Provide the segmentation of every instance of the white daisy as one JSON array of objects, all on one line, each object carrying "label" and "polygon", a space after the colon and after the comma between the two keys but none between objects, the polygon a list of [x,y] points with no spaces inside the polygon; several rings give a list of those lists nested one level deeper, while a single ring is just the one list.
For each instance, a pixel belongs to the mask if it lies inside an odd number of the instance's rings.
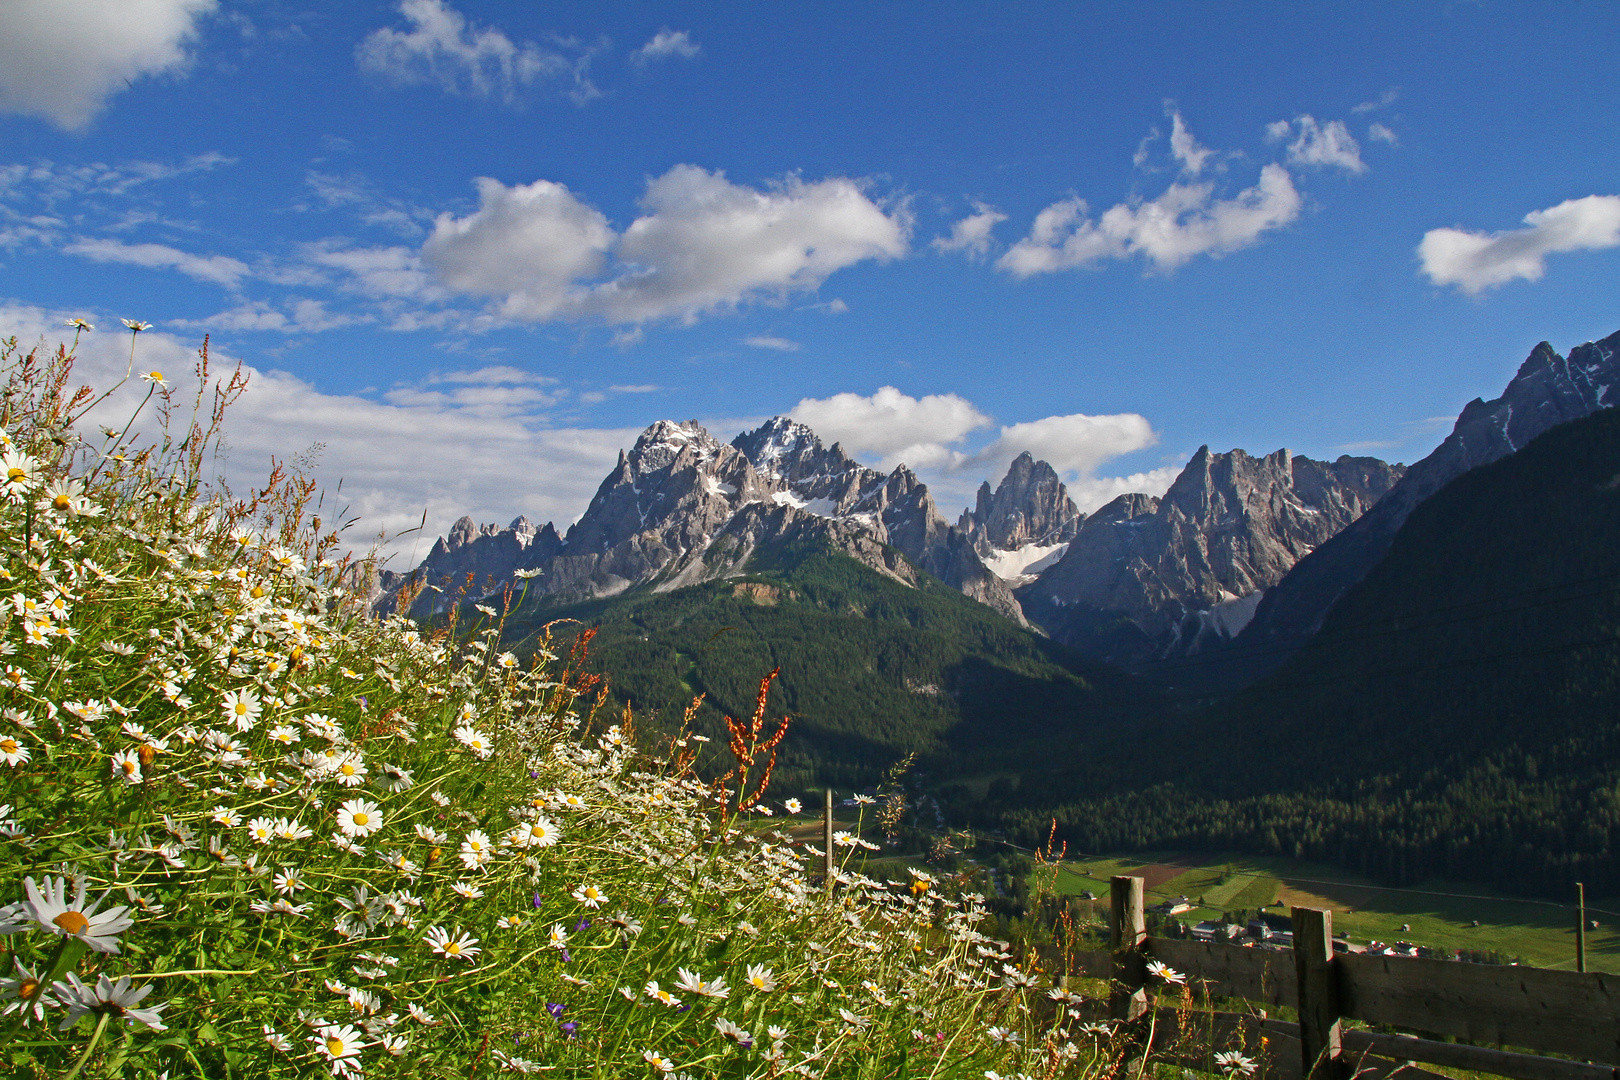
[{"label": "white daisy", "polygon": [[366,837],[382,828],[384,819],[379,805],[362,798],[344,801],[337,814],[337,825],[344,835],[351,838]]}]

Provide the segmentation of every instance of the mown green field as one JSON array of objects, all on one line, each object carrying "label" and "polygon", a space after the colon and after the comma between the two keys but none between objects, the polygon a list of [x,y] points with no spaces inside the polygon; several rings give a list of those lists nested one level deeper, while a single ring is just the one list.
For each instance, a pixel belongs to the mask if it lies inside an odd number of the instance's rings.
[{"label": "mown green field", "polygon": [[[1224,912],[1279,903],[1279,914],[1293,904],[1333,908],[1335,930],[1346,932],[1353,942],[1402,940],[1441,949],[1495,950],[1539,967],[1574,969],[1576,916],[1572,907],[1505,897],[1477,887],[1431,882],[1409,889],[1390,889],[1329,866],[1274,858],[1189,856],[1169,852],[1121,857],[1088,858],[1064,861],[1057,875],[1057,890],[1075,896],[1089,890],[1098,896],[1098,916],[1105,916],[1109,877],[1120,873],[1146,877],[1149,904],[1184,894],[1200,906],[1178,917],[1190,923],[1219,916]],[[1601,925],[1587,934],[1588,969],[1620,973],[1620,904],[1589,898],[1588,917]]]}]

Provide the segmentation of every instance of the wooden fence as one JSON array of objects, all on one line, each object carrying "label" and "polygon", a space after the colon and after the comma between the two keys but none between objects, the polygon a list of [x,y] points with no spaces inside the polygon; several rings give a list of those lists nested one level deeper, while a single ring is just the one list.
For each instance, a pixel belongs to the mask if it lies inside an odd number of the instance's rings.
[{"label": "wooden fence", "polygon": [[[1218,943],[1147,937],[1143,878],[1117,876],[1111,880],[1111,953],[1081,954],[1082,973],[1111,979],[1110,1011],[1117,1020],[1135,1019],[1152,1007],[1147,961],[1156,959],[1217,995],[1296,1009],[1298,1025],[1236,1013],[1196,1014],[1198,1023],[1215,1026],[1217,1034],[1251,1047],[1297,1043],[1298,1050],[1276,1057],[1282,1075],[1331,1080],[1389,1074],[1418,1062],[1485,1072],[1521,1080],[1620,1080],[1620,993],[1620,976],[1334,952],[1331,910],[1293,907],[1293,950],[1263,950]],[[1400,1035],[1342,1029],[1344,1019],[1418,1030],[1433,1035],[1509,1047],[1513,1051]],[[1173,1009],[1158,1009],[1153,1028],[1165,1024],[1164,1040],[1172,1041],[1180,1034],[1170,1026],[1182,1018]]]}]

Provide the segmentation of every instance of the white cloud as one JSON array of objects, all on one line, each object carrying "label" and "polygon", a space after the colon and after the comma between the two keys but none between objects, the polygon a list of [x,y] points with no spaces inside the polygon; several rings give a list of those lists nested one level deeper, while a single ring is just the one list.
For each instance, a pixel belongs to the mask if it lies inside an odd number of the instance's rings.
[{"label": "white cloud", "polygon": [[1443,228],[1428,231],[1417,249],[1423,271],[1436,285],[1454,285],[1471,295],[1518,278],[1536,282],[1544,275],[1547,254],[1620,247],[1620,196],[1592,195],[1528,213],[1523,220],[1527,228],[1490,233]]},{"label": "white cloud", "polygon": [[1119,477],[1084,477],[1067,483],[1069,494],[1080,511],[1089,515],[1121,495],[1138,493],[1161,497],[1183,470],[1181,466],[1168,466]]},{"label": "white cloud", "polygon": [[612,385],[607,388],[611,393],[636,394],[651,393],[659,391],[663,388],[654,384],[636,384],[634,385]]},{"label": "white cloud", "polygon": [[541,321],[554,317],[566,306],[579,303],[574,282],[599,275],[616,237],[605,216],[576,198],[566,186],[544,180],[509,188],[494,179],[480,178],[475,181],[481,205],[474,214],[458,219],[447,213],[438,217],[432,234],[422,247],[422,258],[444,284],[458,293],[502,297],[502,313],[514,318]]},{"label": "white cloud", "polygon": [[1220,256],[1253,244],[1266,232],[1287,225],[1298,217],[1302,201],[1286,169],[1274,163],[1263,166],[1258,183],[1230,199],[1215,199],[1213,183],[1174,184],[1156,199],[1117,204],[1092,221],[1082,200],[1070,198],[1051,205],[1038,214],[1029,235],[1009,249],[995,264],[1018,278],[1080,267],[1105,259],[1146,258],[1160,270],[1172,270],[1199,255]]},{"label": "white cloud", "polygon": [[170,319],[167,325],[233,331],[266,331],[286,333],[317,333],[374,321],[370,316],[328,312],[324,301],[303,298],[292,301],[290,315],[263,301],[251,301],[200,320]]},{"label": "white cloud", "polygon": [[780,337],[765,335],[757,335],[744,339],[743,343],[751,347],[787,352],[798,351],[801,347],[800,343]]},{"label": "white cloud", "polygon": [[376,248],[353,248],[342,246],[340,241],[323,241],[304,246],[305,257],[312,265],[341,271],[349,276],[349,286],[356,291],[373,298],[435,298],[443,294],[423,265],[421,257],[411,249],[399,246]]},{"label": "white cloud", "polygon": [[398,10],[411,26],[406,31],[385,27],[373,31],[355,48],[358,67],[400,85],[438,85],[444,92],[479,97],[499,96],[509,104],[516,103],[522,90],[540,80],[571,75],[574,85],[570,95],[579,105],[601,94],[586,76],[593,49],[579,50],[576,43],[559,39],[556,44],[576,50],[574,58],[530,42],[516,43],[498,29],[470,24],[464,16],[442,0],[401,0]]},{"label": "white cloud", "polygon": [[992,230],[997,223],[1007,220],[1007,216],[985,202],[973,201],[974,213],[953,223],[950,235],[946,237],[937,237],[931,243],[933,247],[942,252],[963,251],[975,258],[986,257],[994,241]]},{"label": "white cloud", "polygon": [[83,239],[63,246],[64,253],[79,255],[96,262],[125,264],[151,268],[172,269],[196,279],[211,282],[233,290],[238,287],[242,278],[250,274],[249,266],[239,260],[226,256],[199,256],[157,243],[125,244],[111,239]]},{"label": "white cloud", "polygon": [[1359,115],[1384,108],[1394,103],[1400,96],[1400,88],[1392,88],[1385,91],[1377,100],[1364,102],[1352,108],[1352,112]]},{"label": "white cloud", "polygon": [[1379,122],[1373,122],[1368,129],[1368,138],[1374,141],[1381,141],[1393,146],[1399,145],[1399,138],[1393,130]]},{"label": "white cloud", "polygon": [[[437,376],[452,388],[437,395],[425,386],[382,403],[362,396],[328,394],[285,372],[250,370],[249,389],[226,418],[226,457],[218,464],[236,491],[264,481],[272,455],[283,460],[318,443],[324,444],[315,475],[326,491],[322,516],[334,521],[342,504],[362,520],[344,537],[350,546],[364,550],[380,530],[392,535],[416,527],[427,509],[427,528],[384,546],[401,554],[391,566],[397,570],[425,556],[434,539],[464,514],[505,524],[519,513],[566,528],[584,509],[621,449],[632,444],[639,428],[552,427],[531,411],[546,393],[540,378],[507,367]],[[99,332],[83,337],[75,376],[103,389],[124,375],[129,358],[128,334]],[[165,371],[184,396],[197,344],[153,329],[138,337],[137,364]],[[98,324],[107,320],[88,312],[63,312],[13,305],[0,308],[0,336],[15,334],[25,343],[42,338],[52,347],[62,339],[62,319],[85,314]],[[126,397],[114,397],[91,422],[123,423],[133,405]],[[213,358],[216,372],[235,363],[217,352]]]},{"label": "white cloud", "polygon": [[1052,465],[1070,487],[1077,504],[1087,511],[1124,492],[1162,493],[1180,469],[1161,469],[1124,477],[1096,477],[1095,471],[1111,459],[1154,445],[1158,437],[1147,420],[1138,414],[1052,416],[1001,427],[995,437],[977,449],[965,448],[971,436],[993,425],[993,421],[967,400],[954,393],[913,398],[893,387],[883,387],[869,397],[847,392],[822,399],[803,398],[788,414],[812,428],[825,444],[841,443],[847,453],[887,471],[904,462],[928,484],[939,506],[947,508],[957,501],[969,502],[982,479],[997,484],[1014,458],[1026,451]]},{"label": "white cloud", "polygon": [[674,316],[691,322],[701,314],[757,300],[781,300],[793,293],[814,291],[832,272],[868,259],[887,260],[906,253],[910,222],[902,207],[888,213],[846,177],[807,183],[794,175],[764,190],[730,183],[721,172],[681,164],[649,182],[640,203],[643,213],[621,233],[615,233],[604,216],[560,185],[547,181],[509,188],[494,180],[479,179],[480,208],[464,219],[442,214],[421,254],[446,285],[457,292],[498,297],[496,308],[503,317],[531,322],[560,318],[598,318],[610,323],[636,323]]},{"label": "white cloud", "polygon": [[1287,121],[1278,121],[1267,126],[1268,137],[1281,140],[1297,129],[1297,137],[1287,148],[1287,159],[1291,164],[1318,167],[1338,167],[1356,175],[1367,171],[1367,167],[1360,157],[1360,147],[1343,122],[1336,120],[1321,124],[1307,113],[1296,118],[1291,127]]},{"label": "white cloud", "polygon": [[993,422],[965,399],[953,393],[915,398],[887,385],[868,397],[847,392],[823,399],[804,398],[788,414],[813,429],[825,444],[841,443],[848,454],[877,459],[883,469],[892,469],[902,462],[914,469],[953,463],[963,455],[949,448],[976,430]]},{"label": "white cloud", "polygon": [[217,0],[52,0],[48,3],[14,2],[0,4],[0,111],[43,118],[66,130],[83,130],[112,95],[140,77],[183,69],[188,60],[186,47],[195,36],[198,18],[215,10]]},{"label": "white cloud", "polygon": [[1137,413],[1104,415],[1056,415],[1003,427],[994,441],[957,467],[981,469],[999,478],[1011,461],[1021,453],[1029,451],[1036,459],[1047,461],[1061,475],[1070,480],[1090,478],[1098,467],[1108,460],[1157,444],[1157,436],[1147,419]]},{"label": "white cloud", "polygon": [[688,31],[672,31],[666,27],[659,30],[650,40],[630,54],[631,62],[642,66],[650,60],[677,56],[688,59],[697,57],[701,51],[701,47],[691,39]]},{"label": "white cloud", "polygon": [[1216,152],[1199,144],[1188,129],[1179,111],[1172,111],[1172,130],[1170,141],[1172,155],[1181,162],[1185,173],[1191,176],[1198,176],[1203,170],[1205,163]]}]

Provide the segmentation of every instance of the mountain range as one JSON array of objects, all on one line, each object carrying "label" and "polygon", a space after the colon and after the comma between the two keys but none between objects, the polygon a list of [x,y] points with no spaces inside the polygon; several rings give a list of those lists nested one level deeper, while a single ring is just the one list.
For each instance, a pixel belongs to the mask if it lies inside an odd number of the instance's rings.
[{"label": "mountain range", "polygon": [[[1562,607],[1560,569],[1609,577],[1611,492],[1620,482],[1620,333],[1560,355],[1545,342],[1534,349],[1496,400],[1469,402],[1436,451],[1410,466],[1350,455],[1326,462],[1291,454],[1198,449],[1164,495],[1128,494],[1082,514],[1052,466],[1024,453],[951,524],[911,470],[874,471],[784,416],[722,444],[695,421],[654,423],[621,458],[567,534],[520,518],[504,528],[461,519],[410,574],[379,574],[377,604],[429,618],[515,586],[514,641],[565,618],[601,630],[592,648],[615,693],[654,726],[703,694],[695,726],[718,739],[721,716],[747,713],[761,673],[780,668],[772,706],[794,716],[778,779],[789,790],[870,785],[892,761],[916,751],[947,814],[1034,837],[1055,815],[1071,840],[1088,848],[1201,846],[1309,855],[1405,881],[1439,861],[1460,878],[1516,868],[1562,881],[1580,861],[1570,813],[1616,830],[1582,872],[1620,886],[1620,812],[1604,800],[1610,773],[1580,764],[1620,743],[1601,718],[1620,698],[1620,666],[1583,667],[1584,649],[1611,645],[1607,608]],[[1479,657],[1506,656],[1526,643],[1572,654],[1558,663],[1478,671]],[[1515,616],[1519,610],[1564,612],[1568,626]],[[1490,820],[1492,852],[1468,831]],[[1539,802],[1522,813],[1508,806],[1527,791]],[[1432,668],[1462,675],[1385,678]],[[1455,612],[1421,634],[1428,611]],[[1314,757],[1335,763],[1326,773],[1300,766]]]}]

